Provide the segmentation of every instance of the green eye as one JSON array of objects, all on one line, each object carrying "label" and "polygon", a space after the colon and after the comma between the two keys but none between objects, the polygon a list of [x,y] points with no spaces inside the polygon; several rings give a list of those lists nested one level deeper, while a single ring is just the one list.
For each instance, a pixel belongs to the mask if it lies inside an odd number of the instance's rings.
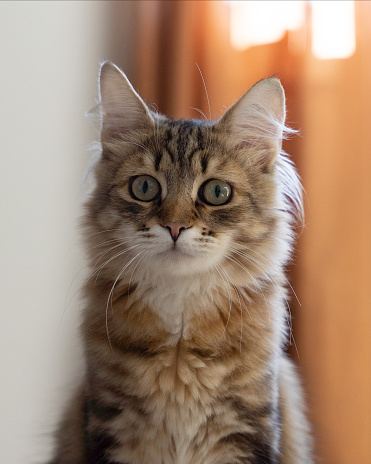
[{"label": "green eye", "polygon": [[142,175],[132,178],[130,185],[130,192],[133,197],[134,198],[141,201],[148,202],[153,200],[159,196],[161,192],[161,188],[159,183],[156,179],[151,176],[147,175]]},{"label": "green eye", "polygon": [[200,192],[200,196],[203,201],[208,204],[212,205],[217,206],[225,204],[229,201],[231,197],[232,189],[230,185],[225,182],[220,180],[213,179],[204,183],[201,187]]}]

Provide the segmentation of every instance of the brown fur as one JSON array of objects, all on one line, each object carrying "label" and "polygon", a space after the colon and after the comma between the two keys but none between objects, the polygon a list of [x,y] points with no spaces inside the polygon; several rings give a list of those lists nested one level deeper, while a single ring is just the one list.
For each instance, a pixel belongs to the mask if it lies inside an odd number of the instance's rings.
[{"label": "brown fur", "polygon": [[[309,429],[304,417],[300,388],[294,370],[282,351],[287,332],[286,293],[283,271],[290,252],[292,216],[289,205],[300,204],[299,185],[293,169],[280,150],[284,117],[284,100],[282,88],[276,79],[269,79],[255,86],[215,124],[197,121],[174,121],[150,112],[118,69],[106,62],[101,71],[102,127],[102,156],[95,169],[96,186],[86,206],[84,230],[92,272],[85,289],[85,309],[82,330],[87,366],[86,379],[61,428],[54,464],[311,464]],[[228,183],[233,191],[230,201],[220,206],[212,206],[202,201],[201,186],[211,178]],[[160,183],[161,196],[145,203],[132,197],[130,187],[133,176],[150,175]],[[169,223],[180,223],[186,226],[175,243],[167,229]]]}]

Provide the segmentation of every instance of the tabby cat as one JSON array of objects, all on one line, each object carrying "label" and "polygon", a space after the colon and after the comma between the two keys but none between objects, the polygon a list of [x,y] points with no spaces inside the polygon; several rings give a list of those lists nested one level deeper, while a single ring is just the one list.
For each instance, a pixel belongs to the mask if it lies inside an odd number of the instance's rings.
[{"label": "tabby cat", "polygon": [[113,63],[105,62],[100,71],[101,144],[102,153],[94,168],[95,187],[87,203],[83,226],[91,272],[85,287],[85,307],[82,330],[86,361],[85,381],[68,409],[57,436],[57,449],[52,464],[312,464],[307,421],[304,416],[301,389],[294,369],[283,350],[288,333],[287,294],[284,266],[290,256],[295,212],[301,212],[301,189],[294,167],[281,150],[285,116],[284,92],[278,78],[269,78],[258,82],[217,121],[174,120],[150,111],[123,74]]}]

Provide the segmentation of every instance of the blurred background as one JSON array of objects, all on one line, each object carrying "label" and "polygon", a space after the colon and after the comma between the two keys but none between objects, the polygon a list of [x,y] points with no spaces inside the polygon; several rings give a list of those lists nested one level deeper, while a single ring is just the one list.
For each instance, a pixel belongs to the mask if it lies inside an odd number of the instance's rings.
[{"label": "blurred background", "polygon": [[290,346],[291,355],[299,366],[307,394],[310,418],[313,423],[319,464],[371,464],[371,230],[371,1],[150,1],[0,2],[0,72],[1,194],[0,390],[1,462],[9,464],[43,463],[51,455],[52,433],[65,402],[83,371],[78,333],[80,303],[78,293],[85,271],[79,243],[78,221],[85,190],[83,179],[88,164],[90,143],[98,138],[97,128],[83,115],[96,104],[99,62],[108,58],[124,69],[136,89],[149,104],[174,117],[217,117],[257,80],[272,75],[280,77],[287,93],[287,121],[301,133],[283,146],[296,162],[305,190],[306,221],[299,237],[294,264],[287,271],[301,305],[292,296],[291,303],[296,347]]}]

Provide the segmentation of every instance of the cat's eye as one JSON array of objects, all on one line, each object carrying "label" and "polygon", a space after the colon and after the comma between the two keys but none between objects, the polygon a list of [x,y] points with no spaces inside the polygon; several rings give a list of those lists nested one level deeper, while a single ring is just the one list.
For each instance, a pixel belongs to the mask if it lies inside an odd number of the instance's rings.
[{"label": "cat's eye", "polygon": [[200,198],[206,203],[210,205],[217,206],[226,204],[230,200],[232,192],[231,186],[227,183],[223,181],[215,179],[212,179],[205,182],[201,187],[199,193]]},{"label": "cat's eye", "polygon": [[158,197],[161,193],[161,187],[159,183],[156,179],[151,176],[147,175],[141,175],[132,178],[130,184],[130,192],[132,196],[136,199],[144,202],[148,202],[152,201]]}]

